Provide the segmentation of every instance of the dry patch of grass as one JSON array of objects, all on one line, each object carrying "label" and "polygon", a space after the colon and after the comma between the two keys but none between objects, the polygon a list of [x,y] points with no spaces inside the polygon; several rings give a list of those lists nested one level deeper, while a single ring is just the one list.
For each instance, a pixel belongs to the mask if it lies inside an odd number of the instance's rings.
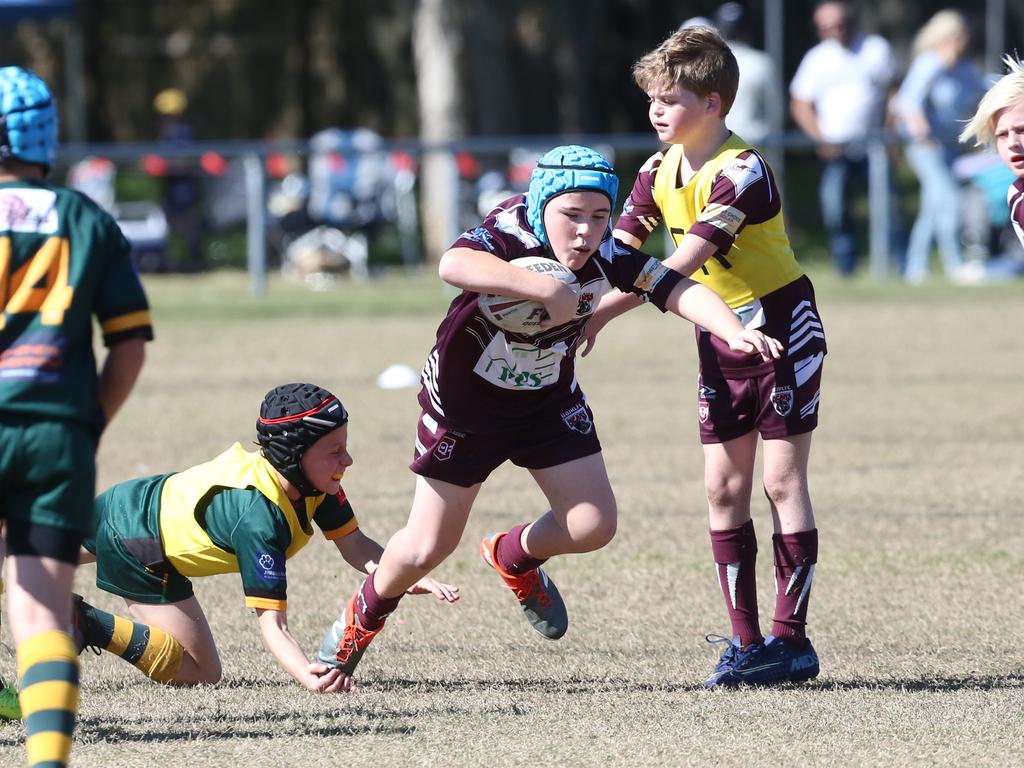
[{"label": "dry patch of grass", "polygon": [[[820,303],[830,341],[811,486],[821,533],[821,556],[811,603],[810,628],[822,661],[822,676],[810,686],[708,693],[698,685],[716,661],[702,634],[728,628],[710,561],[694,415],[695,370],[690,326],[645,308],[609,327],[579,377],[592,402],[621,512],[619,537],[604,552],[552,561],[550,568],[569,604],[572,628],[559,643],[542,640],[518,616],[513,599],[475,555],[479,536],[542,512],[542,497],[520,469],[499,469],[480,496],[463,544],[437,574],[463,586],[463,602],[449,608],[427,598],[407,599],[361,663],[360,688],[353,696],[316,697],[293,684],[265,652],[234,575],[196,582],[224,657],[225,683],[212,689],[170,690],[151,684],[118,659],[83,656],[82,710],[73,757],[76,765],[225,766],[239,764],[326,766],[372,761],[381,765],[577,764],[582,765],[1010,765],[1023,759],[1024,665],[1020,493],[1024,485],[1022,398],[1015,361],[1021,358],[1019,295],[1004,288],[964,293],[936,286],[910,295],[901,287],[830,286],[825,278]],[[387,285],[370,284],[346,311],[333,314],[319,295],[312,313],[284,287],[261,314],[220,277],[211,289],[183,290],[178,282],[151,286],[160,334],[138,389],[102,445],[100,486],[205,460],[234,440],[251,441],[256,407],[270,385],[308,378],[336,390],[352,413],[351,445],[356,461],[345,484],[364,529],[383,542],[405,519],[414,481],[407,469],[417,410],[414,392],[376,390],[374,377],[393,362],[419,368],[446,300],[430,279],[421,280],[422,305],[407,317],[376,311],[387,304]],[[358,579],[326,542],[316,541],[290,564],[290,627],[310,651]],[[0,764],[22,761],[20,725],[0,724]],[[773,604],[769,547],[763,545],[759,570],[763,624]],[[94,590],[91,566],[79,575],[79,588],[106,608],[122,609],[119,600]],[[755,499],[755,522],[764,544],[771,529],[766,502]],[[222,308],[189,309],[211,291],[228,292]]]}]

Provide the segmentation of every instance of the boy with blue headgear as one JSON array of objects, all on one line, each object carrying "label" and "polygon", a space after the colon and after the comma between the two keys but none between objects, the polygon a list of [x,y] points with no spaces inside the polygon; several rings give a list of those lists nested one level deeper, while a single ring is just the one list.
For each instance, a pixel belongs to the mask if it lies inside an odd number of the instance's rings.
[{"label": "boy with blue headgear", "polygon": [[[179,685],[214,684],[221,678],[221,662],[205,613],[194,594],[191,579],[222,573],[240,573],[246,607],[254,609],[263,641],[279,665],[310,692],[337,693],[351,690],[351,678],[320,662],[310,662],[288,628],[288,561],[310,542],[314,523],[349,565],[363,572],[372,571],[382,552],[381,546],[361,530],[340,483],[353,459],[348,449],[348,412],[337,397],[312,383],[290,383],[273,388],[264,399],[256,425],[259,452],[249,452],[238,443],[211,460],[182,471],[145,477],[117,484],[96,498],[96,531],[85,541],[82,562],[96,561],[96,586],[126,599],[132,618],[114,615],[75,598],[74,625],[79,650],[89,645],[122,657],[155,682]],[[449,603],[458,600],[458,588],[426,578],[408,588],[414,594],[430,593]]]},{"label": "boy with blue headgear", "polygon": [[[802,681],[818,675],[819,659],[806,634],[806,616],[818,551],[818,536],[807,481],[811,435],[817,424],[821,377],[827,347],[812,285],[795,258],[785,228],[778,187],[762,155],[728,128],[725,120],[736,93],[740,71],[727,43],[708,26],[678,31],[634,64],[634,79],[650,98],[649,119],[666,149],[653,155],[641,168],[614,231],[616,239],[639,248],[662,221],[677,246],[664,262],[719,294],[748,329],[757,329],[786,341],[786,355],[771,361],[726,346],[704,329],[696,333],[700,365],[696,409],[704,455],[712,553],[731,626],[730,638],[707,638],[726,647],[705,684],[710,687]],[[759,623],[755,574],[757,544],[750,508],[759,435],[763,445],[763,487],[773,515],[776,600],[771,635],[762,634]],[[632,296],[611,294],[602,302],[586,332],[590,342],[607,321],[637,305]]]},{"label": "boy with blue headgear", "polygon": [[[128,397],[144,362],[144,344],[153,337],[147,300],[131,260],[129,246],[114,220],[83,194],[44,180],[57,155],[58,120],[55,102],[45,82],[35,74],[17,66],[0,68],[0,513],[9,561],[8,613],[16,646],[29,764],[65,765],[69,759],[78,698],[78,658],[68,629],[71,613],[71,591],[80,544],[91,528],[96,471],[95,456],[100,433]],[[98,373],[93,350],[93,317],[98,321],[108,352]]]},{"label": "boy with blue headgear", "polygon": [[[607,159],[587,147],[559,146],[542,156],[532,174],[528,193],[507,199],[492,210],[480,226],[463,233],[439,261],[442,280],[461,289],[442,322],[422,373],[421,408],[412,470],[417,474],[415,495],[408,523],[389,540],[377,570],[364,581],[322,643],[319,658],[351,676],[363,653],[410,584],[431,571],[456,548],[481,485],[493,470],[508,460],[529,471],[552,507],[538,518],[484,538],[480,554],[512,590],[529,623],[544,637],[558,640],[568,628],[566,605],[541,565],[556,555],[594,551],[608,544],[616,531],[616,503],[606,472],[592,412],[575,378],[575,347],[600,296],[615,287],[704,326],[733,349],[771,359],[779,354],[779,344],[757,331],[748,331],[713,292],[662,266],[657,260],[611,240],[608,224],[619,181]],[[540,334],[528,336],[504,331],[484,318],[476,300],[482,292],[543,302],[549,316]],[[522,256],[546,256],[569,268],[579,281],[579,293],[559,280],[508,263]]]}]

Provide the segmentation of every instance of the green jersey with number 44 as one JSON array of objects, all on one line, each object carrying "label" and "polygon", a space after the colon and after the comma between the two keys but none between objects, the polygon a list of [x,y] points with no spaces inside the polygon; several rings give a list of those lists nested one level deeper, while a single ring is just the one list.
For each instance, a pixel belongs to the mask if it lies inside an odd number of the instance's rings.
[{"label": "green jersey with number 44", "polygon": [[107,347],[131,337],[152,339],[152,330],[147,300],[130,256],[130,247],[113,218],[83,194],[54,184],[30,181],[0,182],[0,413],[83,422],[92,428],[102,427],[103,418],[98,401],[98,381],[93,345],[92,316],[97,318]]}]

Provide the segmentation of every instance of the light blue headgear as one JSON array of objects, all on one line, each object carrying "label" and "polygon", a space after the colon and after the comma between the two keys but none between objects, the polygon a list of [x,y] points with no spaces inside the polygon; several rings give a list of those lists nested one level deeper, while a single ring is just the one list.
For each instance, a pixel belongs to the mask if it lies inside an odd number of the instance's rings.
[{"label": "light blue headgear", "polygon": [[15,158],[24,162],[43,165],[49,168],[56,160],[58,145],[58,122],[55,102],[45,82],[33,72],[14,66],[0,67],[0,159]]},{"label": "light blue headgear", "polygon": [[614,207],[617,198],[618,180],[610,163],[599,153],[587,147],[576,145],[565,145],[554,148],[541,157],[532,172],[529,189],[526,197],[528,222],[540,241],[546,245],[550,245],[544,228],[543,217],[544,208],[551,199],[566,192],[584,190],[600,192],[609,198],[610,203]]}]

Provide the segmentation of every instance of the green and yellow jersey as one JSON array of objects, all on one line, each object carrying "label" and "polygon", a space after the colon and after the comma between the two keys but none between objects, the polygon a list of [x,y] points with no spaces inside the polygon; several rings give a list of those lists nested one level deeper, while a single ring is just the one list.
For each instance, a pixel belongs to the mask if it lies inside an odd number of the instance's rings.
[{"label": "green and yellow jersey", "polygon": [[[237,443],[212,460],[178,473],[158,475],[118,484],[103,494],[97,502],[98,528],[108,527],[138,563],[124,563],[127,570],[140,564],[153,574],[170,565],[176,573],[189,578],[228,573],[240,573],[247,607],[281,610],[287,609],[286,560],[298,553],[311,539],[313,521],[329,541],[354,533],[359,525],[344,493],[302,498],[297,509],[287,497],[270,463],[258,453],[250,453]],[[116,588],[121,579],[107,567],[106,581]]]},{"label": "green and yellow jersey", "polygon": [[93,429],[103,426],[103,418],[98,401],[98,383],[92,341],[92,319],[95,314],[107,346],[130,337],[153,338],[147,300],[130,256],[130,247],[113,218],[80,192],[44,182],[0,182],[0,412],[81,422]]}]

